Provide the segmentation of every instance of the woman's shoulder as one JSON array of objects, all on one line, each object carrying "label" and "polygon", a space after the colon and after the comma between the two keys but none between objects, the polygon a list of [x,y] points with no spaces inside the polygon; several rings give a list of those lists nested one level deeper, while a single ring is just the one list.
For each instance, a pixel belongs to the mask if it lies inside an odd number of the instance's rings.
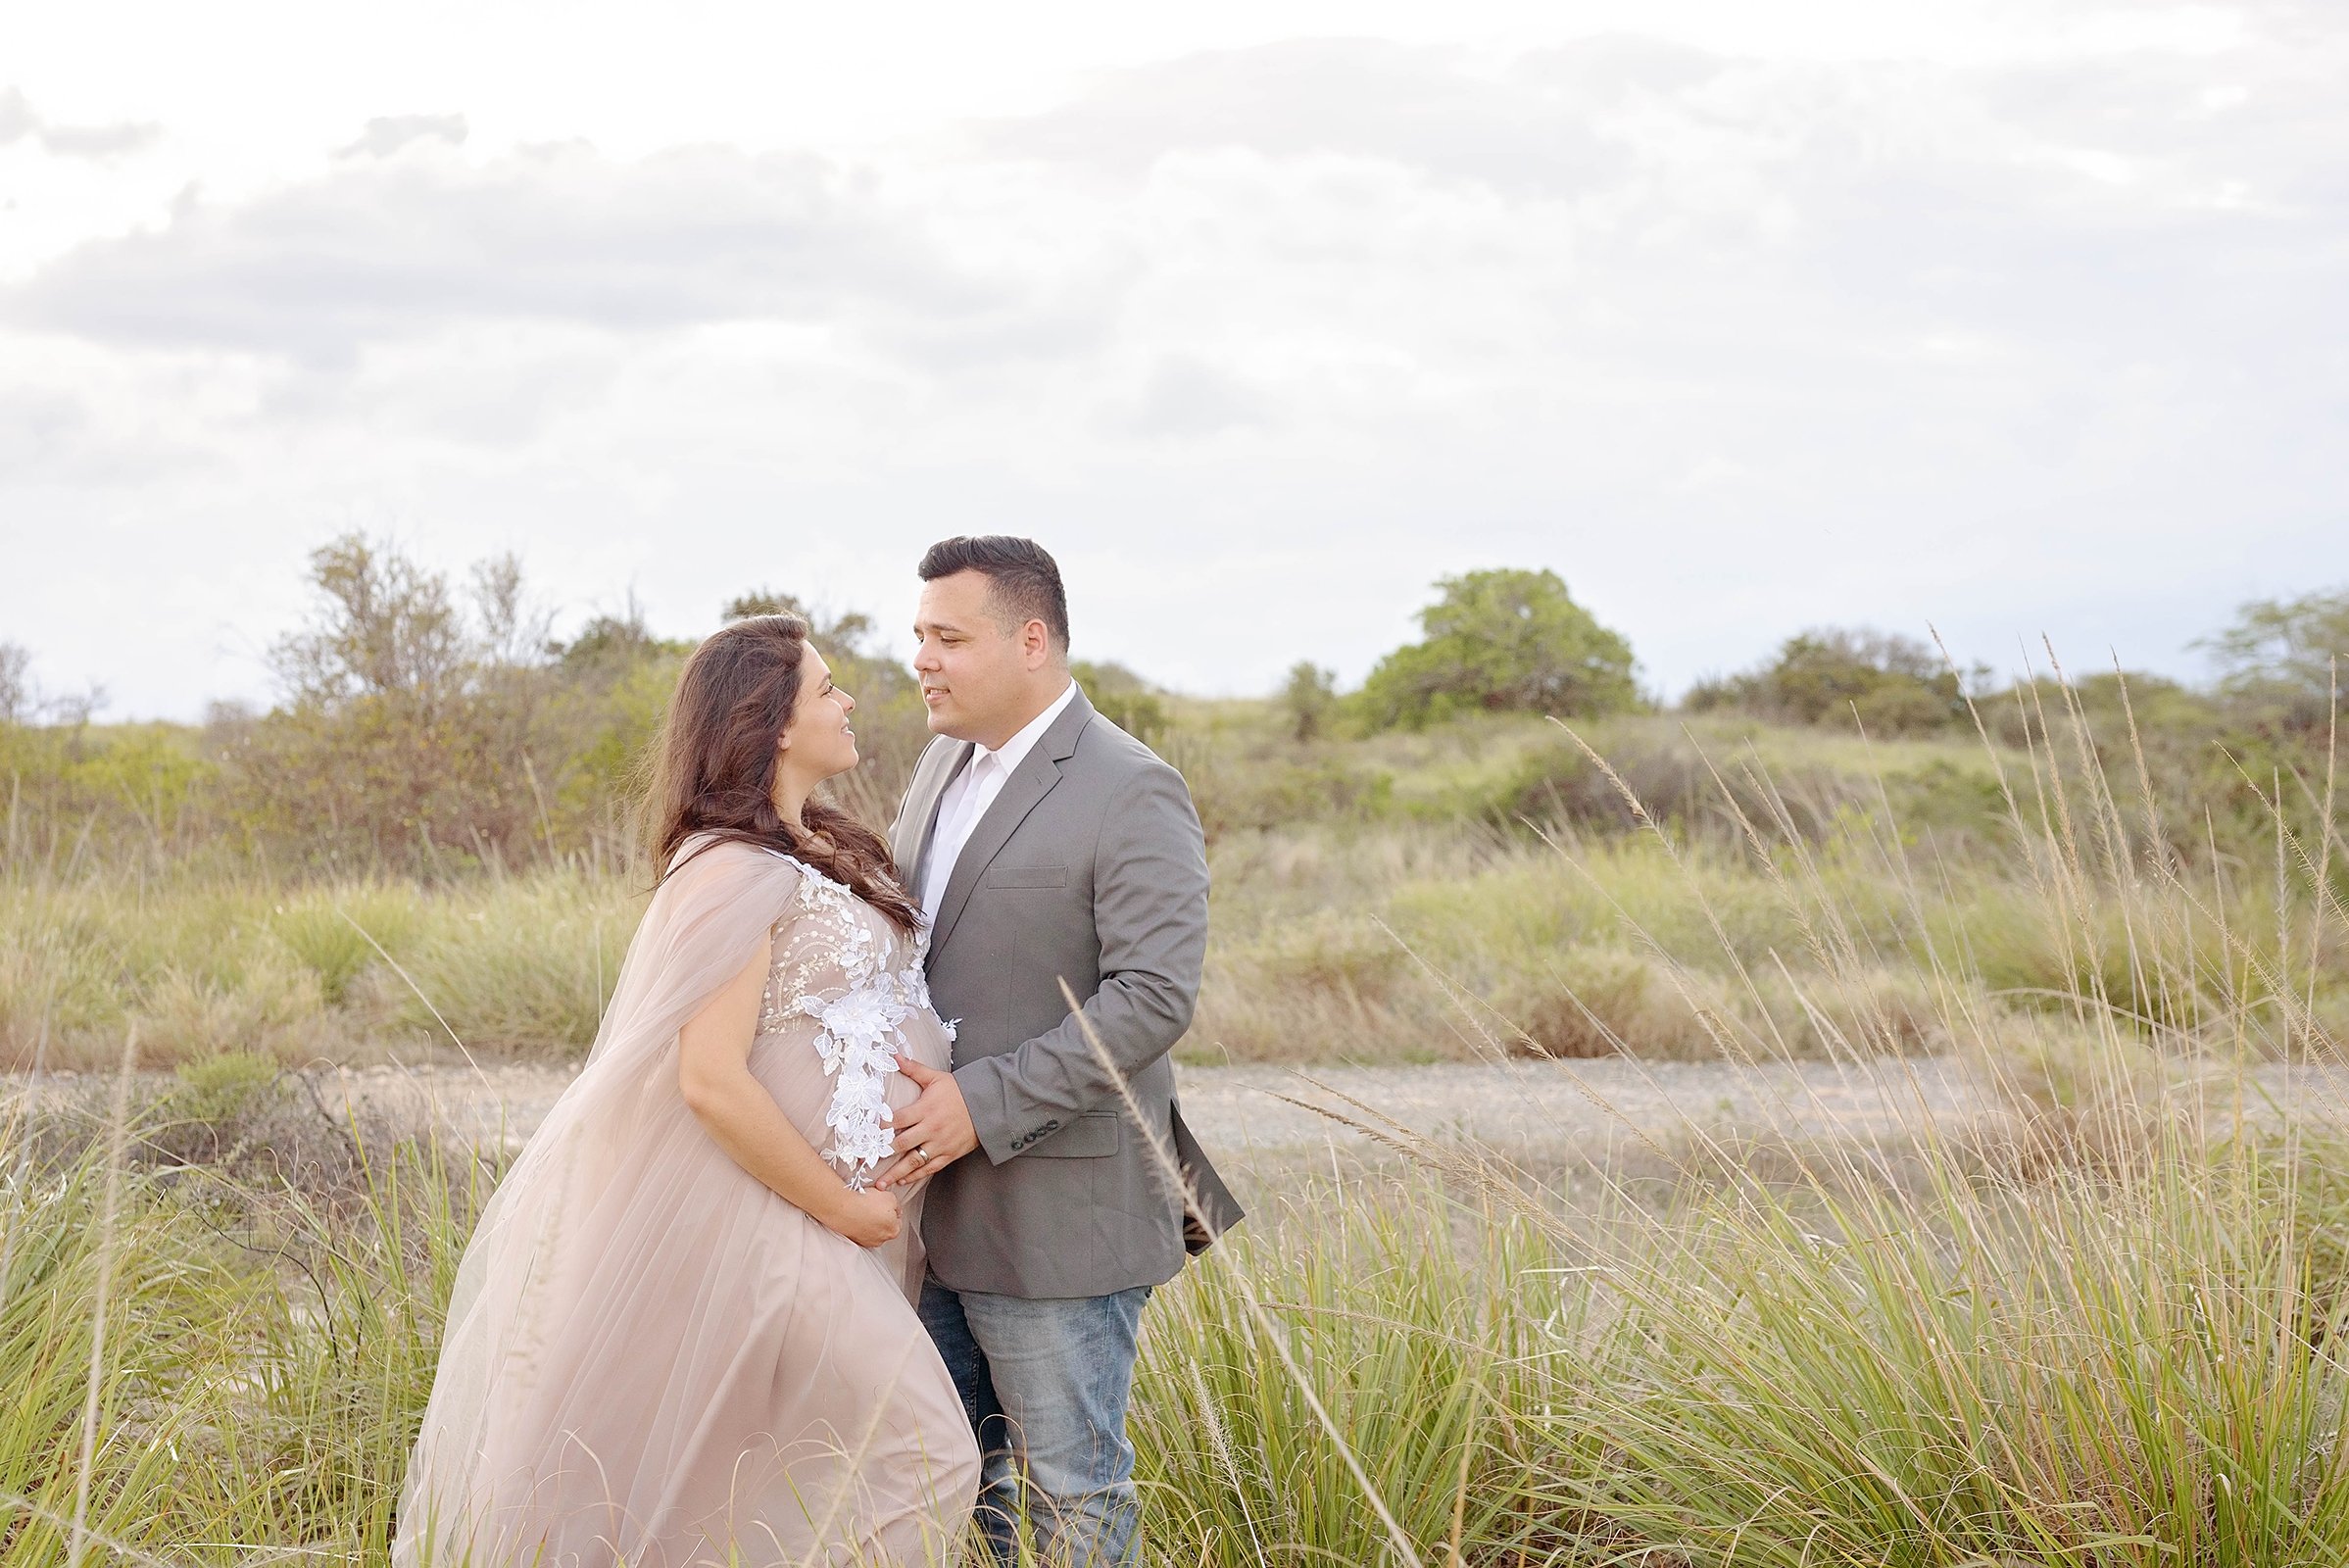
[{"label": "woman's shoulder", "polygon": [[795,876],[807,874],[807,868],[794,858],[778,851],[719,833],[697,832],[682,840],[670,857],[661,881],[665,885],[680,878],[695,880],[723,875],[741,876],[761,874]]}]

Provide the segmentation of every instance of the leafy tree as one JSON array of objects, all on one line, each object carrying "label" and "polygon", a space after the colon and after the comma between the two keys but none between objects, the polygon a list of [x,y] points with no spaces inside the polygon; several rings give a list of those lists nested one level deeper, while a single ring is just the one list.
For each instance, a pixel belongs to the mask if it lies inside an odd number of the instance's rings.
[{"label": "leafy tree", "polygon": [[1324,731],[1337,704],[1334,672],[1316,665],[1309,661],[1302,661],[1292,667],[1281,698],[1282,707],[1290,720],[1293,736],[1299,743],[1314,740]]},{"label": "leafy tree", "polygon": [[1425,640],[1390,653],[1373,671],[1357,699],[1371,726],[1416,725],[1463,709],[1515,710],[1565,715],[1588,715],[1635,708],[1639,700],[1633,677],[1634,662],[1629,643],[1573,602],[1562,579],[1549,570],[1488,569],[1439,580],[1439,601],[1419,613]]},{"label": "leafy tree", "polygon": [[481,663],[490,668],[523,668],[543,663],[553,647],[549,636],[553,620],[553,611],[532,599],[525,589],[519,558],[509,552],[474,564],[471,574],[472,594],[478,628],[474,645]]},{"label": "leafy tree", "polygon": [[786,614],[797,616],[808,625],[807,639],[821,652],[840,685],[849,687],[860,702],[912,694],[916,689],[906,666],[892,657],[880,641],[878,624],[871,615],[853,611],[834,612],[814,608],[796,596],[762,588],[731,598],[721,610],[721,620],[729,623],[756,615]]},{"label": "leafy tree", "polygon": [[2097,749],[2119,748],[2108,760],[2108,782],[2121,789],[2133,783],[2134,760],[2129,754],[2131,728],[2146,747],[2208,752],[2226,727],[2222,705],[2210,696],[2151,671],[2106,671],[2060,680],[2050,674],[2020,680],[2000,690],[1978,694],[1977,705],[1992,739],[2017,748],[2050,743],[2050,727],[2056,732],[2056,744],[2070,744],[2068,725],[2076,710]]},{"label": "leafy tree", "polygon": [[29,674],[30,655],[21,645],[0,642],[0,724],[24,722],[29,716],[33,702],[33,694]]},{"label": "leafy tree", "polygon": [[1130,668],[1111,662],[1071,661],[1070,672],[1097,710],[1129,734],[1149,744],[1155,744],[1172,724],[1162,694]]},{"label": "leafy tree", "polygon": [[[1768,663],[1742,675],[1700,683],[1686,696],[1685,706],[1694,711],[1734,707],[1781,722],[1813,724],[1848,722],[1854,715],[1871,732],[1888,735],[1928,733],[1965,720],[1965,682],[1933,649],[1912,638],[1866,629],[1819,628],[1790,637]],[[1988,674],[1979,665],[1974,673],[1978,680]]]},{"label": "leafy tree", "polygon": [[725,603],[720,612],[720,619],[727,623],[759,615],[792,614],[813,621],[797,597],[764,588],[759,588],[737,595]]},{"label": "leafy tree", "polygon": [[461,615],[444,574],[428,571],[390,549],[354,532],[312,552],[310,579],[317,596],[312,619],[305,628],[280,639],[271,649],[269,662],[294,702],[331,708],[357,698],[404,698],[434,706],[461,686],[469,656]]},{"label": "leafy tree", "polygon": [[2321,724],[2332,704],[2338,666],[2340,681],[2349,682],[2349,587],[2285,600],[2258,600],[2243,605],[2231,626],[2194,645],[2211,650],[2222,669],[2221,692],[2268,716],[2295,724]]},{"label": "leafy tree", "polygon": [[619,613],[600,613],[589,619],[571,641],[549,644],[565,676],[586,678],[627,670],[654,657],[681,657],[691,651],[691,642],[657,637],[648,627],[641,609],[632,596]]},{"label": "leafy tree", "polygon": [[93,686],[83,693],[45,697],[30,673],[31,661],[29,651],[14,643],[0,643],[0,725],[49,725],[73,728],[85,725],[107,702],[102,688]]},{"label": "leafy tree", "polygon": [[812,609],[795,596],[762,588],[738,596],[726,603],[721,612],[721,619],[727,623],[757,615],[795,614],[808,625],[808,638],[822,650],[829,661],[838,651],[867,661],[886,657],[872,645],[878,629],[873,617],[855,611],[835,614]]},{"label": "leafy tree", "polygon": [[465,592],[389,545],[353,532],[332,541],[310,556],[313,612],[305,626],[274,644],[269,659],[285,694],[284,706],[235,732],[227,760],[248,828],[261,837],[286,836],[332,857],[428,869],[527,856],[550,840],[549,784],[534,759],[559,760],[576,750],[570,738],[554,732],[564,694],[554,677],[546,615],[526,594],[519,564],[509,555],[476,564]]}]

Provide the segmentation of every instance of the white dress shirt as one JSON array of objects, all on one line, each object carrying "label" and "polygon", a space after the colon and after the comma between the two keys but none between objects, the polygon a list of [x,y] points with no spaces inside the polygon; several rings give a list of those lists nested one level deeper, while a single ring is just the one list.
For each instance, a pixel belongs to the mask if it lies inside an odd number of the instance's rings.
[{"label": "white dress shirt", "polygon": [[1072,702],[1078,686],[1072,679],[1052,703],[996,751],[979,745],[963,769],[942,792],[933,835],[928,848],[920,901],[926,916],[934,922],[956,860],[974,829],[1009,778],[1047,729]]}]

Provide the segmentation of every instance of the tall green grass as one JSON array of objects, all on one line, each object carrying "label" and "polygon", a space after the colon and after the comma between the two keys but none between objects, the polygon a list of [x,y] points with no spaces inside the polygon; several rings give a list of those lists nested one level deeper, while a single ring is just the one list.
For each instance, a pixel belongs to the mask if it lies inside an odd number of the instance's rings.
[{"label": "tall green grass", "polygon": [[[2015,1185],[1936,1159],[1923,1190],[1735,1181],[1655,1213],[1617,1196],[1609,1223],[1512,1198],[1492,1210],[1429,1180],[1372,1207],[1335,1187],[1299,1193],[1275,1225],[1231,1241],[1224,1268],[1245,1270],[1423,1561],[1954,1564],[1983,1562],[2282,1564],[2335,1561],[2349,1548],[2349,1482],[2338,1439],[2349,1375],[2336,1354],[2341,1277],[2316,1267],[2293,1222],[2338,1225],[2342,1212],[2298,1213],[2294,1160],[2344,1153],[2337,1140],[2316,1150],[2248,1143],[2221,1153],[2177,1142],[2145,1151],[2129,1171]],[[1165,1560],[1263,1564],[1395,1561],[1386,1534],[1218,1269],[1203,1269],[1167,1298],[1150,1345],[1137,1429]]]},{"label": "tall green grass", "polygon": [[[1817,1157],[1791,1181],[1694,1160],[1668,1186],[1564,1201],[1522,1176],[1430,1146],[1417,1168],[1303,1180],[1156,1299],[1148,1327],[1134,1423],[1153,1562],[1243,1565],[1397,1562],[1383,1507],[1423,1563],[2312,1563],[2349,1551],[2349,1485],[2338,1437],[2349,1375],[2335,1348],[2344,1304],[2337,1257],[2311,1244],[2349,1219],[2337,1193],[2316,1203],[2307,1171],[2342,1168],[2349,1144],[2267,1136],[2218,1144],[2178,1133],[2139,1145],[2121,1163],[2021,1175],[1992,1151],[1943,1147],[1913,1185],[1880,1183]],[[265,1547],[381,1563],[407,1445],[428,1389],[437,1317],[472,1201],[462,1172],[409,1151],[344,1217],[298,1211],[233,1228],[188,1185],[135,1177],[111,1237],[116,1265],[83,1561],[243,1562]],[[97,1267],[102,1154],[9,1194],[8,1303],[0,1312],[0,1563],[69,1562]]]},{"label": "tall green grass", "polygon": [[[97,1562],[249,1562],[256,1546],[285,1548],[274,1557],[382,1561],[405,1454],[429,1389],[440,1315],[471,1217],[490,1186],[484,1166],[420,1145],[375,1149],[350,1190],[321,1199],[285,1184],[236,1180],[206,1167],[122,1168],[119,1151],[102,1137],[60,1158],[53,1150],[73,1131],[0,1115],[0,1562],[12,1568]],[[98,1373],[90,1377],[93,1328],[105,1324]],[[110,1224],[102,1223],[109,1181],[118,1189]]]},{"label": "tall green grass", "polygon": [[427,1058],[452,1029],[473,1052],[520,1059],[559,1059],[583,1054],[594,1033],[642,904],[642,887],[566,869],[443,885],[361,882],[283,887],[262,879],[125,885],[106,880],[0,885],[0,1060],[26,1066],[45,1040],[51,1065],[102,1068],[124,1027],[139,1026],[146,1064],[164,1067],[227,1052],[260,1052],[291,1065],[318,1059],[358,1063]]},{"label": "tall green grass", "polygon": [[[1786,831],[1760,780],[1709,843],[1652,824],[1642,845],[1385,844],[1384,967],[1422,974],[1462,1046],[1534,1073],[1571,1072],[1481,987],[1497,930],[1441,893],[1447,871],[1510,896],[1541,937],[1515,938],[1595,1041],[1628,1050],[1643,1015],[1593,983],[1577,948],[1626,955],[1643,966],[1642,995],[1733,1062],[1817,1054],[1897,1090],[1920,1020],[2000,1092],[2000,1114],[1865,1142],[1642,1129],[1624,1163],[1533,1171],[1339,1102],[1392,1159],[1287,1178],[1256,1197],[1257,1216],[1159,1295],[1149,1320],[1134,1417],[1153,1562],[1186,1565],[1871,1564],[2285,1565],[2349,1558],[2349,1368],[2338,1349],[2349,1297],[2349,1132],[2324,1093],[2263,1105],[2244,1070],[2270,1057],[2338,1066],[2328,999],[2349,926],[2334,881],[2344,850],[2329,778],[2307,781],[2313,812],[2270,782],[2274,855],[2259,865],[2177,858],[2164,831],[2122,810],[2092,748],[2029,753],[2001,783],[2014,858],[1994,879],[1906,837],[1894,809],[1830,841]],[[159,1168],[128,1139],[0,1115],[0,1563],[254,1561],[274,1552],[381,1563],[404,1453],[429,1385],[440,1308],[491,1167],[423,1143],[361,1146],[356,1177],[312,1192],[220,1167]],[[1268,921],[1254,940],[1303,977],[1341,970],[1365,1020],[1404,1004],[1336,916]],[[531,958],[516,945],[475,969],[430,958],[439,913],[379,889],[419,987],[476,985]],[[272,906],[255,920],[320,987],[372,983],[330,924]],[[546,922],[593,922],[594,888],[551,883],[505,893]],[[1279,900],[1310,899],[1313,877],[1372,879],[1354,860],[1313,869],[1313,846],[1258,846],[1290,859]],[[106,911],[47,890],[56,912],[96,925]],[[577,957],[545,982],[559,999],[578,983]]]},{"label": "tall green grass", "polygon": [[[2147,1019],[2173,1043],[2243,1029],[2260,1054],[2282,1057],[2349,1025],[2349,944],[2321,941],[2311,860],[2325,858],[2325,780],[2278,772],[2237,780],[2225,836],[2188,834],[2209,801],[2154,802],[2126,730],[2094,737],[2060,705],[2022,729],[2035,746],[1899,741],[1707,721],[1683,734],[1656,717],[1609,721],[1586,752],[1554,724],[1508,718],[1322,747],[1310,755],[1386,778],[1394,808],[1363,815],[1323,791],[1319,806],[1221,824],[1210,847],[1216,900],[1206,980],[1182,1058],[1193,1062],[1477,1059],[1493,1054],[1710,1058],[1732,1037],[1780,1054],[1953,1053],[1982,1031],[2109,1004]],[[133,1020],[151,1064],[255,1050],[286,1062],[416,1060],[447,1045],[443,1022],[478,1056],[559,1060],[585,1050],[642,904],[644,876],[572,862],[439,881],[291,880],[196,857],[158,867],[19,857],[0,865],[0,1061],[102,1068]],[[1251,730],[1232,741],[1211,713],[1171,737],[1204,803],[1276,782],[1287,753]],[[2294,848],[2247,840],[2243,809],[2290,824]],[[1513,783],[1520,775],[1574,784],[1567,807]],[[1642,809],[1665,823],[1674,847],[1640,826]],[[2337,858],[2325,886],[2349,894]]]},{"label": "tall green grass", "polygon": [[[1965,1049],[1956,1018],[2068,1015],[2081,999],[2161,1019],[2174,1036],[2245,1031],[2261,1055],[2289,1056],[2314,1021],[2331,1035],[2349,1026],[2349,943],[2322,945],[2308,964],[2313,914],[2304,895],[2278,904],[2271,875],[2197,890],[2198,907],[2165,889],[2108,890],[2075,917],[2008,866],[1889,859],[1848,847],[1800,874],[1808,883],[1789,899],[1785,868],[1713,839],[1687,845],[1679,867],[1652,841],[1601,839],[1561,847],[1459,827],[1409,834],[1300,828],[1220,842],[1209,965],[1185,1061],[1470,1060],[1493,1054],[1710,1058],[1722,1050],[1722,1027],[1799,1056],[1825,1057],[1863,1042],[1872,1053],[1935,1054]],[[49,1064],[103,1069],[122,1029],[136,1021],[150,1066],[254,1050],[285,1062],[428,1060],[446,1025],[484,1060],[575,1058],[591,1039],[642,902],[634,883],[560,871],[447,885],[357,883],[282,888],[268,883],[0,885],[0,1061],[28,1066],[45,1039]],[[1818,947],[1825,909],[1841,910],[1848,950]],[[2277,1000],[2276,978],[2289,971],[2293,996]]]}]

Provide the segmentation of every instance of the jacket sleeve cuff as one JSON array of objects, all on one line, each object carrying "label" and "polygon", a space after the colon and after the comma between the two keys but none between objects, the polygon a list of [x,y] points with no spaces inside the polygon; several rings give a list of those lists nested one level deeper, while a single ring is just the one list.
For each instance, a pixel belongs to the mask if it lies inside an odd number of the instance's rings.
[{"label": "jacket sleeve cuff", "polygon": [[953,1075],[962,1095],[979,1146],[992,1164],[1001,1165],[1026,1146],[1013,1147],[1026,1129],[1012,1125],[1004,1104],[1001,1073],[994,1070],[995,1058],[983,1058],[954,1069]]}]

